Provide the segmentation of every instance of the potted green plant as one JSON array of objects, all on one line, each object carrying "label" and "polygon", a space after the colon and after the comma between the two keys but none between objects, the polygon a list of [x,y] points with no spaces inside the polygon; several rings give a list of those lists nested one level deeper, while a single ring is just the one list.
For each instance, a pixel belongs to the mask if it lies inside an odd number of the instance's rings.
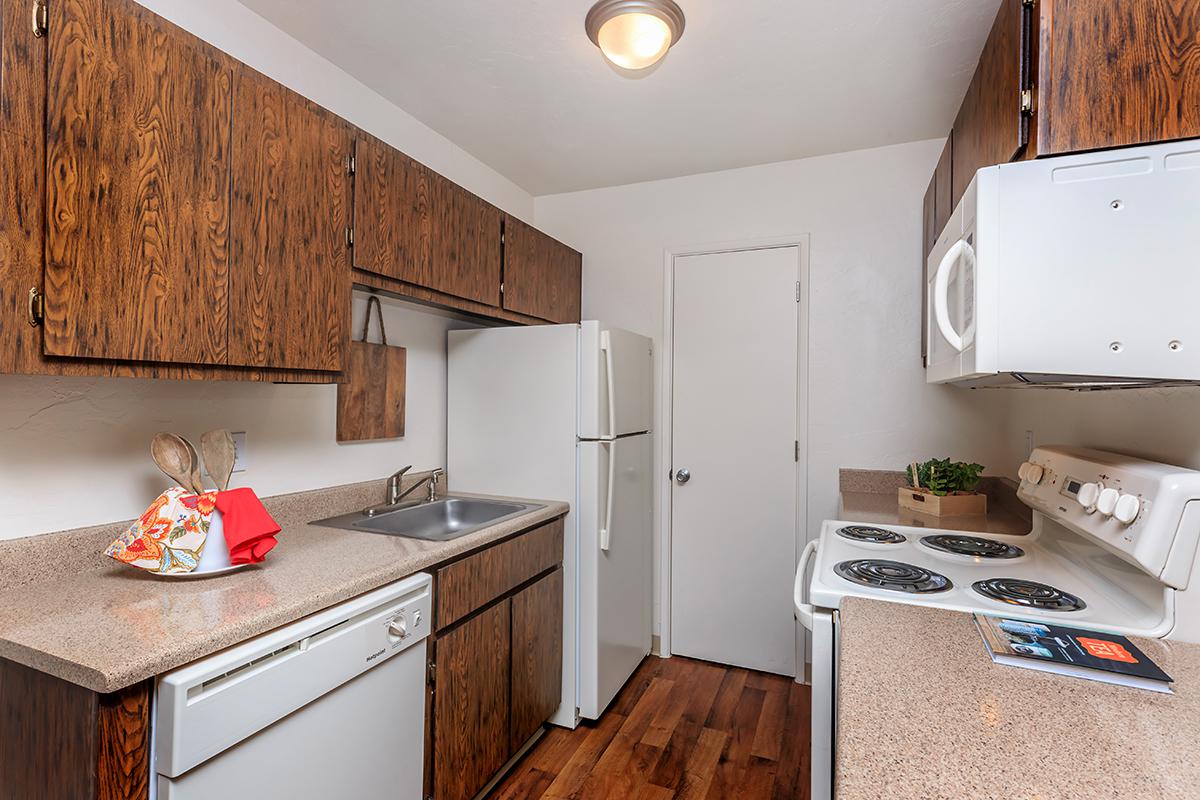
[{"label": "potted green plant", "polygon": [[901,507],[935,516],[956,516],[986,514],[986,495],[977,492],[984,466],[976,463],[957,462],[944,458],[911,463],[906,469],[908,486],[898,489],[898,499]]}]

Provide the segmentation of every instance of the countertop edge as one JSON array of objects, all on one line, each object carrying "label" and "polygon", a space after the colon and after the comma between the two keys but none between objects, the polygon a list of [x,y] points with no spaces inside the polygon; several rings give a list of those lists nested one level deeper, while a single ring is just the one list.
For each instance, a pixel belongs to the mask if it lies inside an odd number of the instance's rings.
[{"label": "countertop edge", "polygon": [[[544,506],[481,529],[459,539],[444,542],[438,550],[417,555],[416,562],[406,561],[403,569],[389,569],[386,565],[373,572],[335,586],[320,594],[282,606],[273,606],[258,619],[246,624],[234,641],[216,631],[206,636],[196,637],[181,648],[178,657],[150,655],[125,670],[106,672],[88,664],[43,651],[0,637],[0,657],[102,694],[119,691],[147,679],[237,645],[345,601],[525,531],[530,528],[566,515],[571,506],[563,501],[526,500]],[[251,570],[210,580],[236,580],[250,574]],[[364,537],[382,534],[363,533]],[[457,497],[469,494],[453,492]]]}]

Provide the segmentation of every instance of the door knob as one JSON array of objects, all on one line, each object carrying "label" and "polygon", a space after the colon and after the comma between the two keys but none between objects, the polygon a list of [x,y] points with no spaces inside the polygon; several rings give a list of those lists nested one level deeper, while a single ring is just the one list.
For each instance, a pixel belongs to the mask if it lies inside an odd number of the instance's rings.
[{"label": "door knob", "polygon": [[676,471],[675,476],[676,481],[680,484],[686,484],[690,479],[690,470],[683,468]]}]

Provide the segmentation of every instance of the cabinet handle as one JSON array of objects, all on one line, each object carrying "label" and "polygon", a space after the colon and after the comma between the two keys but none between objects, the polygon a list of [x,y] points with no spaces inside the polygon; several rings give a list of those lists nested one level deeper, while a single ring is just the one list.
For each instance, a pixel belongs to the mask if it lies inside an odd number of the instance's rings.
[{"label": "cabinet handle", "polygon": [[45,308],[44,297],[35,286],[29,290],[28,301],[28,323],[33,327],[38,327],[42,322],[44,318]]},{"label": "cabinet handle", "polygon": [[31,22],[32,32],[35,38],[41,38],[45,36],[48,31],[48,10],[44,0],[34,0],[31,12]]}]

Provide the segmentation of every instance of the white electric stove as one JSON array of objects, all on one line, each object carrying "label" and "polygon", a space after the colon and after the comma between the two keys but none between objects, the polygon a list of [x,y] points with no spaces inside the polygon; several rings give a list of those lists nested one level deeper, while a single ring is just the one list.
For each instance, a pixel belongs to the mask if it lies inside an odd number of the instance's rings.
[{"label": "white electric stove", "polygon": [[[1020,468],[1019,498],[1034,510],[1031,535],[1005,536],[925,528],[867,525],[846,521],[825,521],[820,536],[806,546],[797,571],[795,604],[798,618],[812,633],[812,798],[832,797],[837,683],[837,612],[844,597],[853,596],[1056,623],[1129,635],[1200,641],[1200,590],[1190,584],[1200,539],[1200,472],[1095,450],[1055,446],[1038,448]],[[811,563],[813,570],[806,594],[804,577]]]}]

